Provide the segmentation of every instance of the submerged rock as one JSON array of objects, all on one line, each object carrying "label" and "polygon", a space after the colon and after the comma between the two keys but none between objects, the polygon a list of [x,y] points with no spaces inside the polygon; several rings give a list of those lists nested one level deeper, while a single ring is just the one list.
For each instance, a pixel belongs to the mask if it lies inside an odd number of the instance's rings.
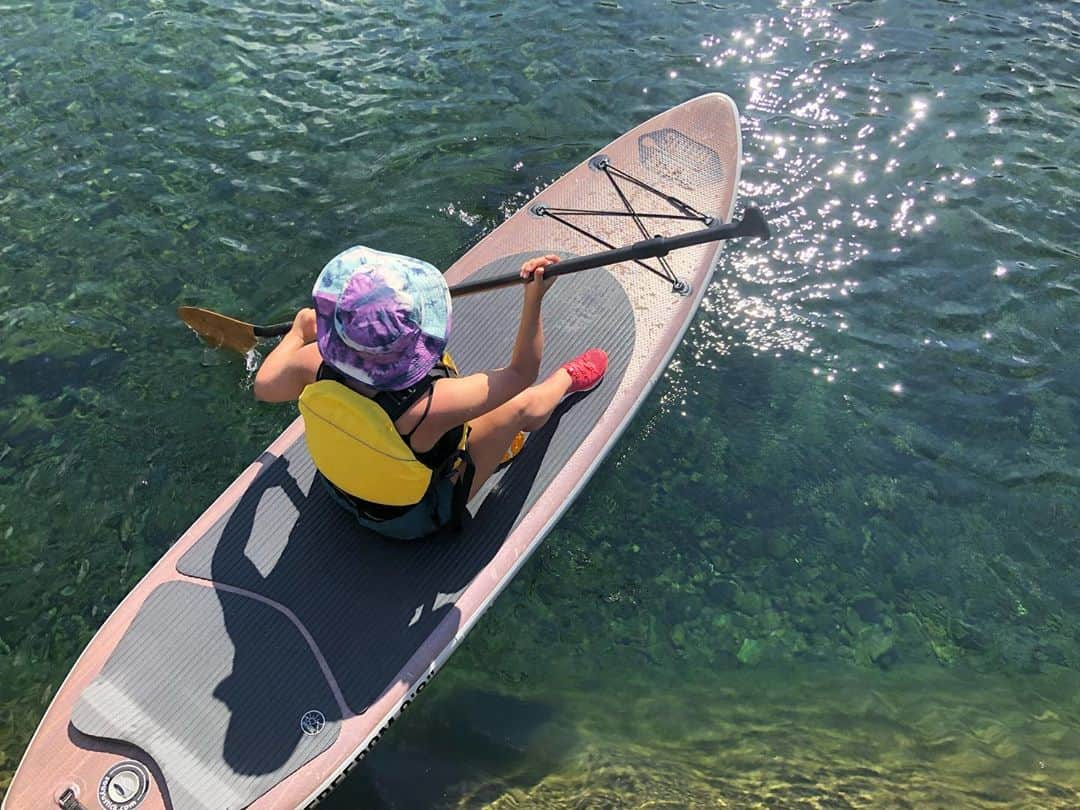
[{"label": "submerged rock", "polygon": [[734,604],[739,591],[737,584],[729,579],[721,579],[710,583],[707,588],[707,594],[711,601],[717,604],[726,605]]},{"label": "submerged rock", "polygon": [[770,633],[767,637],[760,639],[748,637],[744,639],[736,655],[737,660],[744,666],[752,667],[762,663],[789,661],[794,654],[806,651],[807,647],[805,639],[797,633],[786,630]]},{"label": "submerged rock", "polygon": [[736,655],[737,660],[744,666],[753,666],[759,663],[763,654],[763,647],[762,642],[756,639],[745,638]]},{"label": "submerged rock", "polygon": [[870,623],[877,623],[881,620],[883,605],[880,600],[872,593],[861,593],[852,602],[852,606],[863,622]]},{"label": "submerged rock", "polygon": [[735,597],[735,603],[738,609],[743,613],[749,615],[753,615],[757,614],[763,609],[765,602],[762,596],[756,593],[739,590]]},{"label": "submerged rock", "polygon": [[887,633],[877,626],[867,626],[861,630],[855,640],[853,649],[855,660],[859,663],[865,665],[876,664],[886,666],[896,659],[895,640],[891,633]]},{"label": "submerged rock", "polygon": [[789,534],[781,532],[770,532],[765,539],[764,549],[767,556],[777,560],[786,558],[792,555],[798,545],[797,539]]}]

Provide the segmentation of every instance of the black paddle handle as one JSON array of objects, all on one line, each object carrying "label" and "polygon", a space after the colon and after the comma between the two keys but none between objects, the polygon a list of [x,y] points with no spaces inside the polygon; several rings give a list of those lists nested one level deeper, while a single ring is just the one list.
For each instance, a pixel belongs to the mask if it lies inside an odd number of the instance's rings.
[{"label": "black paddle handle", "polygon": [[[761,210],[752,206],[747,208],[741,220],[726,224],[718,224],[684,234],[668,237],[656,237],[640,241],[628,246],[563,260],[545,269],[544,277],[549,278],[622,262],[664,256],[673,250],[710,242],[753,236],[768,240],[770,231]],[[454,296],[466,295],[513,285],[524,281],[519,274],[513,273],[482,281],[466,282],[450,287],[450,293]]]},{"label": "black paddle handle", "polygon": [[288,333],[292,327],[293,321],[269,325],[253,325],[253,331],[255,336],[261,338],[281,337]]},{"label": "black paddle handle", "polygon": [[[681,235],[645,239],[628,246],[563,260],[545,269],[544,276],[549,278],[622,262],[664,256],[673,250],[716,241],[747,237],[769,238],[771,234],[767,222],[759,208],[750,205],[744,212],[742,219],[731,223],[714,225]],[[482,281],[466,282],[454,286],[449,289],[452,296],[460,296],[515,285],[524,281],[519,274],[513,273]],[[291,329],[292,323],[288,322],[267,326],[254,326],[254,334],[261,338],[284,336]]]}]

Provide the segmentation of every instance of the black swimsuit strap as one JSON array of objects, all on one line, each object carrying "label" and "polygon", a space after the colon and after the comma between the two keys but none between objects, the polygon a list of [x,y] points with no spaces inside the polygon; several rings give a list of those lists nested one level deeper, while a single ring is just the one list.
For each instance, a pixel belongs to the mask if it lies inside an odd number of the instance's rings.
[{"label": "black swimsuit strap", "polygon": [[400,434],[408,446],[412,449],[411,440],[412,436],[425,420],[430,410],[433,397],[434,383],[426,389],[426,404],[422,415],[414,427],[407,433]]}]

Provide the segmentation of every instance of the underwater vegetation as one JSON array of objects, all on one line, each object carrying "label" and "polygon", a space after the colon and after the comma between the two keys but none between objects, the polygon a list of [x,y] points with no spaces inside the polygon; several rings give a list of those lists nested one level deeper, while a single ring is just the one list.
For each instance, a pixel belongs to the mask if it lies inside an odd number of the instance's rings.
[{"label": "underwater vegetation", "polygon": [[[648,661],[682,658],[689,666],[750,667],[772,662],[846,661],[861,667],[887,669],[901,663],[1011,672],[1039,672],[1080,666],[1076,537],[1080,516],[1073,483],[1066,475],[1013,481],[1008,466],[972,471],[969,450],[959,443],[940,448],[911,425],[896,430],[894,402],[854,406],[817,376],[792,373],[779,361],[734,355],[710,387],[677,408],[664,403],[632,432],[639,440],[621,450],[545,544],[540,565],[558,571],[545,579],[544,601],[530,615],[584,645],[597,645],[597,627],[605,628],[597,659],[622,646]],[[1062,397],[1035,395],[1015,428],[1026,435],[1031,458],[1063,458],[1077,427]]]},{"label": "underwater vegetation", "polygon": [[[359,798],[376,807],[411,807],[399,769],[410,763],[455,761],[462,744],[472,756],[446,776],[436,764],[425,800],[443,806],[506,808],[748,806],[792,807],[1075,806],[1079,799],[1080,710],[1076,606],[1068,574],[1076,553],[1061,531],[1077,524],[1076,498],[1068,482],[994,485],[957,467],[933,459],[918,432],[892,433],[882,423],[894,402],[855,408],[819,377],[792,374],[785,364],[736,354],[708,390],[682,403],[676,371],[658,406],[641,416],[631,434],[640,438],[608,462],[527,568],[495,605],[425,696],[429,708],[400,727],[328,804],[343,809]],[[1072,430],[1055,397],[1037,396],[1016,428],[1041,435],[1047,458],[1059,455]],[[505,717],[528,711],[534,723],[510,723],[515,735],[504,732]],[[1052,439],[1042,427],[1050,412],[1059,420]],[[494,694],[486,712],[477,687]]]}]

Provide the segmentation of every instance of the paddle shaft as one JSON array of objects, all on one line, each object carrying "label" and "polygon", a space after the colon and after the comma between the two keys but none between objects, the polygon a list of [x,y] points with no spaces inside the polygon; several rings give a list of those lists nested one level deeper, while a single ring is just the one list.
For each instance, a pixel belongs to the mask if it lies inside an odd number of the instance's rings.
[{"label": "paddle shaft", "polygon": [[[769,229],[760,210],[755,207],[748,207],[742,220],[726,224],[716,224],[696,231],[669,237],[656,237],[640,241],[628,246],[563,260],[544,269],[544,278],[550,278],[623,262],[663,256],[674,250],[705,243],[749,236],[768,238]],[[524,281],[519,274],[513,273],[487,280],[461,283],[450,288],[451,296],[466,295],[513,285]]]},{"label": "paddle shaft", "polygon": [[253,333],[260,338],[268,338],[284,336],[292,327],[293,321],[269,325],[253,325]]},{"label": "paddle shaft", "polygon": [[[716,224],[691,232],[669,237],[656,237],[640,241],[628,246],[563,260],[544,269],[545,279],[623,262],[664,256],[673,250],[711,242],[751,236],[768,239],[770,232],[764,216],[758,208],[751,206],[746,209],[741,220],[725,224]],[[482,281],[465,282],[449,288],[451,295],[456,297],[515,285],[525,281],[517,272]],[[292,326],[291,322],[263,326],[254,325],[254,334],[261,338],[277,337],[286,334]]]}]

